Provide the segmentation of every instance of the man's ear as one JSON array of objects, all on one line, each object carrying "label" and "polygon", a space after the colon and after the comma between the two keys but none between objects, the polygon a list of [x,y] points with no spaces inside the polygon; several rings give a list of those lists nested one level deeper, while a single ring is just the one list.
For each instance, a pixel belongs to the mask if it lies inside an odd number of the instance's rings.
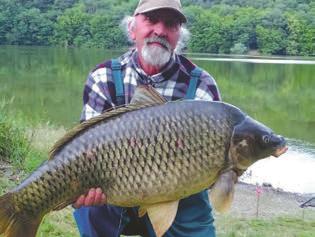
[{"label": "man's ear", "polygon": [[135,22],[129,22],[128,25],[128,29],[130,38],[133,40],[137,39],[136,38],[136,36],[134,32],[135,30]]}]

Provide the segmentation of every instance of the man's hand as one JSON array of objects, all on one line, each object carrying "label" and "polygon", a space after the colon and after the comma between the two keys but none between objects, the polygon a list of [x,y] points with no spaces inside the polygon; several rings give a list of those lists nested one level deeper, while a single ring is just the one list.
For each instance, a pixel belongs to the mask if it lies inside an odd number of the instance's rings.
[{"label": "man's hand", "polygon": [[72,206],[75,208],[79,208],[83,206],[100,206],[106,204],[107,201],[106,198],[105,194],[103,193],[101,188],[91,188],[88,193],[88,194],[85,195],[81,195]]}]

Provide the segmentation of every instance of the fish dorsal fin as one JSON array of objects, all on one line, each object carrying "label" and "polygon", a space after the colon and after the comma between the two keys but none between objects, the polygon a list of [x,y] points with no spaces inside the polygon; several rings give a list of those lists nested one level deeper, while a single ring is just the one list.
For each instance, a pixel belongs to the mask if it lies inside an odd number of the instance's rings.
[{"label": "fish dorsal fin", "polygon": [[214,185],[211,188],[210,196],[211,202],[216,210],[221,213],[228,211],[232,203],[234,195],[235,184],[237,180],[237,175],[235,171],[231,170],[229,170],[229,171],[221,173],[218,178]]},{"label": "fish dorsal fin", "polygon": [[139,85],[135,90],[135,92],[131,100],[130,104],[163,104],[167,102],[167,100],[155,90],[152,86],[148,85]]},{"label": "fish dorsal fin", "polygon": [[101,122],[104,122],[127,112],[134,111],[143,108],[151,106],[152,105],[148,105],[144,104],[142,105],[134,105],[122,106],[114,109],[110,109],[99,115],[83,122],[82,123],[77,125],[67,132],[62,138],[57,141],[50,151],[49,154],[50,159],[52,159],[62,148],[65,145],[78,135],[88,129],[97,124]]},{"label": "fish dorsal fin", "polygon": [[174,221],[175,218],[177,213],[178,208],[179,200],[176,200],[176,201],[161,203],[140,207],[139,212],[139,216],[141,217],[147,212],[153,228],[157,237],[162,237],[164,234],[170,227]]},{"label": "fish dorsal fin", "polygon": [[89,128],[101,122],[104,122],[115,117],[125,113],[137,110],[155,105],[163,104],[167,102],[152,86],[148,86],[140,85],[136,89],[132,100],[130,104],[117,107],[106,111],[100,115],[83,122],[83,123],[79,124],[69,131],[58,141],[55,144],[52,148],[49,153],[50,160],[69,142],[79,134],[83,132]]}]

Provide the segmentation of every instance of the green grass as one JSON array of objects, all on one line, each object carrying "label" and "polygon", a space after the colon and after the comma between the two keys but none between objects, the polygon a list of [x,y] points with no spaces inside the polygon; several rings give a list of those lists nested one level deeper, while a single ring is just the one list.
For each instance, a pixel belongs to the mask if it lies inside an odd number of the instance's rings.
[{"label": "green grass", "polygon": [[28,124],[21,115],[14,115],[10,114],[9,109],[12,101],[1,100],[0,105],[0,162],[12,165],[14,169],[23,170],[28,172],[35,168],[40,161],[44,159],[44,153],[38,149],[34,149],[32,145],[32,137],[27,132],[29,122]]},{"label": "green grass", "polygon": [[76,227],[74,220],[72,216],[73,209],[70,207],[68,207],[60,211],[53,212],[47,215],[40,226],[39,230],[38,231],[37,237],[78,237],[79,233]]},{"label": "green grass", "polygon": [[237,218],[229,216],[225,217],[218,218],[216,221],[217,235],[219,237],[315,237],[315,215],[314,211],[309,210],[312,218],[303,220],[302,217],[286,216],[273,218],[263,219],[257,219],[253,218],[251,219]]},{"label": "green grass", "polygon": [[27,140],[24,134],[22,129],[16,126],[14,126],[4,114],[0,114],[0,161],[14,164],[14,166],[21,167],[23,163],[25,158],[28,154],[30,150],[30,145]]}]

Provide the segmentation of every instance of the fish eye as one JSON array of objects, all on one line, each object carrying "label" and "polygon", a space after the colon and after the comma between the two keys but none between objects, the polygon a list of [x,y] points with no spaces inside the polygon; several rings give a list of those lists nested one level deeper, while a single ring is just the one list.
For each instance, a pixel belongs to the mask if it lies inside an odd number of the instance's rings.
[{"label": "fish eye", "polygon": [[268,135],[264,135],[262,138],[263,142],[265,143],[269,143],[270,141],[270,136]]}]

